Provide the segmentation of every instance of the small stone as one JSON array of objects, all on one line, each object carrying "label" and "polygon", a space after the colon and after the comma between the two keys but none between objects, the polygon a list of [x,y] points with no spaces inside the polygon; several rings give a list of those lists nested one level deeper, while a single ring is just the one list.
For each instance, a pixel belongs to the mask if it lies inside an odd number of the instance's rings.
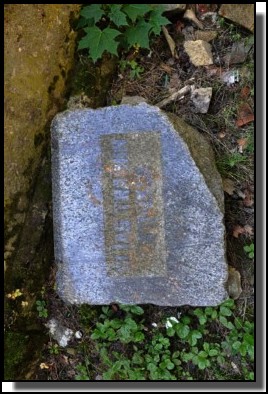
[{"label": "small stone", "polygon": [[194,105],[194,112],[199,113],[203,113],[203,114],[208,112],[209,107],[212,95],[212,87],[209,87],[205,88],[193,89],[191,93],[191,100]]},{"label": "small stone", "polygon": [[75,338],[80,339],[81,339],[83,335],[81,331],[76,331],[74,335],[75,335]]},{"label": "small stone", "polygon": [[218,33],[215,31],[205,31],[199,30],[195,32],[195,36],[196,40],[202,40],[208,42],[209,42],[215,39],[216,38]]},{"label": "small stone", "polygon": [[209,65],[213,64],[213,60],[211,50],[211,46],[208,42],[201,40],[197,40],[195,41],[185,41],[184,46],[185,50],[190,58],[190,60],[196,67],[200,66]]},{"label": "small stone", "polygon": [[242,291],[241,284],[241,276],[239,272],[234,268],[230,266],[229,267],[229,273],[227,285],[228,289],[228,293],[230,297],[234,299],[238,299]]},{"label": "small stone", "polygon": [[123,96],[122,101],[121,99],[121,104],[137,105],[138,104],[144,102],[146,102],[146,99],[140,96],[136,95],[137,96]]},{"label": "small stone", "polygon": [[250,48],[246,48],[245,44],[242,40],[242,42],[237,42],[233,43],[232,47],[231,52],[227,54],[224,58],[225,65],[229,66],[230,64],[234,64],[243,63],[246,59],[248,52]]},{"label": "small stone", "polygon": [[254,32],[254,19],[255,15],[254,8],[254,4],[222,4],[219,11],[219,15],[236,23],[246,28],[252,32]]}]

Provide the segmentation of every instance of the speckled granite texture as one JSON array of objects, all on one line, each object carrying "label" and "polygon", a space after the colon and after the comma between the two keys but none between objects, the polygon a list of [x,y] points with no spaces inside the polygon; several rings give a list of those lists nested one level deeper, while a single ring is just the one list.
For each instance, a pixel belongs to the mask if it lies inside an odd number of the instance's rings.
[{"label": "speckled granite texture", "polygon": [[164,306],[191,305],[196,306],[217,305],[228,297],[225,288],[228,272],[225,253],[223,214],[223,194],[220,176],[216,169],[212,150],[203,136],[180,119],[145,103],[137,105],[122,105],[93,110],[89,109],[66,111],[56,116],[52,124],[52,156],[55,257],[58,266],[57,281],[58,292],[65,301],[74,304],[107,304],[111,303],[140,304],[150,303]]}]

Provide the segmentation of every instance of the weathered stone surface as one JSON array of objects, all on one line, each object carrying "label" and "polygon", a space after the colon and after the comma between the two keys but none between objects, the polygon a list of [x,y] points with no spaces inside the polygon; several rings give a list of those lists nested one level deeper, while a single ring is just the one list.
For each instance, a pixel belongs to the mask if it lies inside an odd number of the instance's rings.
[{"label": "weathered stone surface", "polygon": [[244,27],[253,32],[254,30],[254,4],[222,4],[219,11],[219,15],[232,21]]},{"label": "weathered stone surface", "polygon": [[55,256],[58,266],[57,285],[60,296],[66,301],[72,303],[108,304],[112,302],[131,304],[150,303],[161,305],[217,305],[227,297],[225,286],[228,274],[228,268],[225,259],[223,212],[223,194],[221,180],[214,163],[212,150],[205,138],[175,115],[168,115],[155,107],[143,103],[136,105],[123,105],[94,110],[89,109],[70,111],[57,115],[52,124],[52,154]]},{"label": "weathered stone surface", "polygon": [[216,38],[218,33],[217,32],[212,30],[210,31],[206,30],[206,31],[199,30],[195,32],[195,36],[196,40],[202,40],[208,42],[209,42]]},{"label": "weathered stone surface", "polygon": [[203,88],[193,89],[191,93],[191,100],[194,105],[194,109],[196,113],[207,113],[208,111],[212,95],[212,87],[206,87],[208,88]]},{"label": "weathered stone surface", "polygon": [[194,41],[185,41],[184,46],[185,50],[190,58],[190,61],[196,66],[210,65],[213,64],[213,60],[211,50],[211,46],[208,42],[201,40],[198,40]]}]

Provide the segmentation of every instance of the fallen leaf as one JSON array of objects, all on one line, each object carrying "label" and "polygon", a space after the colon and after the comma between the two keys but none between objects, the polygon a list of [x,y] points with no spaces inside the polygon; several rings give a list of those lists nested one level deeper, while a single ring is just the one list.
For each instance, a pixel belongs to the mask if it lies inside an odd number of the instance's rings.
[{"label": "fallen leaf", "polygon": [[243,204],[248,207],[251,207],[254,203],[253,199],[252,198],[252,193],[247,189],[243,192],[245,193],[245,197],[243,201]]},{"label": "fallen leaf", "polygon": [[240,234],[243,234],[251,236],[253,235],[253,230],[252,226],[248,225],[246,225],[243,227],[239,225],[238,225],[234,227],[233,232],[233,236],[236,238],[238,238]]},{"label": "fallen leaf", "polygon": [[233,236],[236,238],[238,238],[240,234],[244,234],[245,232],[244,228],[239,225],[237,225],[233,230]]},{"label": "fallen leaf", "polygon": [[228,178],[224,178],[226,179],[223,179],[223,190],[230,195],[233,195],[234,189],[235,191],[234,181]]},{"label": "fallen leaf", "polygon": [[245,225],[244,228],[245,233],[251,236],[252,234],[253,236],[254,231],[252,226],[248,225]]},{"label": "fallen leaf", "polygon": [[242,97],[240,98],[247,98],[249,96],[250,92],[250,87],[248,86],[244,86],[241,90],[240,96]]},{"label": "fallen leaf", "polygon": [[241,127],[246,124],[250,122],[254,121],[254,115],[251,108],[248,103],[244,103],[239,107],[238,112],[238,117],[236,121],[236,125],[237,127]]},{"label": "fallen leaf", "polygon": [[243,153],[243,149],[245,149],[247,147],[248,143],[248,142],[247,138],[240,138],[242,139],[238,139],[237,142],[239,150],[239,153]]}]

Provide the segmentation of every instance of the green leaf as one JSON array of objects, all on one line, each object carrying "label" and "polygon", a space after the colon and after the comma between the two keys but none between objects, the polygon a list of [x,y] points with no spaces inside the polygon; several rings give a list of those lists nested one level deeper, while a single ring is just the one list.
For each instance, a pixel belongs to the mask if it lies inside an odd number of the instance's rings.
[{"label": "green leaf", "polygon": [[141,20],[135,25],[137,26],[132,26],[127,29],[125,33],[125,36],[127,40],[127,42],[130,47],[134,45],[139,45],[140,47],[149,49],[149,36],[150,24],[144,21],[145,20]]},{"label": "green leaf", "polygon": [[141,306],[134,305],[130,307],[130,312],[136,315],[142,315],[144,312],[143,308],[139,307]]},{"label": "green leaf", "polygon": [[197,342],[197,339],[202,338],[202,334],[198,331],[196,330],[194,330],[190,332],[189,335],[188,341],[191,346],[195,346]]},{"label": "green leaf", "polygon": [[128,25],[127,18],[126,20],[126,15],[121,11],[122,5],[118,4],[111,4],[110,6],[110,10],[108,14],[108,15],[110,19],[117,27],[124,26]]},{"label": "green leaf", "polygon": [[179,351],[175,351],[172,356],[172,360],[173,359],[179,358],[181,353]]},{"label": "green leaf", "polygon": [[233,299],[228,299],[220,306],[225,306],[231,308],[233,308],[235,306],[234,301]]},{"label": "green leaf", "polygon": [[207,360],[204,358],[198,358],[198,368],[202,370],[205,369],[208,365],[208,360]]},{"label": "green leaf", "polygon": [[205,342],[203,345],[204,350],[207,352],[209,351],[209,343]]},{"label": "green leaf", "polygon": [[161,31],[161,26],[166,25],[171,23],[167,18],[161,15],[163,13],[163,9],[159,8],[161,7],[157,7],[150,13],[150,17],[149,22],[151,25],[151,32],[157,35],[159,35]]},{"label": "green leaf", "polygon": [[208,353],[210,357],[217,356],[218,354],[218,350],[216,349],[212,349],[208,351],[210,352]]},{"label": "green leaf", "polygon": [[203,316],[199,317],[199,322],[202,326],[203,325],[207,322],[207,320],[206,316]]},{"label": "green leaf", "polygon": [[212,320],[213,319],[216,319],[217,317],[217,311],[214,309],[211,315]]},{"label": "green leaf", "polygon": [[204,315],[203,311],[201,310],[203,309],[197,308],[193,311],[193,314],[198,317],[200,317]]},{"label": "green leaf", "polygon": [[221,316],[220,315],[219,320],[223,326],[224,326],[229,329],[231,329],[235,328],[233,324],[230,322],[228,322],[225,316]]},{"label": "green leaf", "polygon": [[225,361],[225,358],[221,355],[220,354],[217,358],[217,360],[218,364],[223,365],[224,365]]},{"label": "green leaf", "polygon": [[188,335],[190,330],[188,325],[184,325],[179,323],[176,328],[175,328],[178,335],[181,339],[185,339]]},{"label": "green leaf", "polygon": [[92,4],[90,5],[85,7],[81,10],[80,14],[86,19],[93,19],[96,24],[101,18],[104,14],[104,12],[101,8],[101,4]]},{"label": "green leaf", "polygon": [[122,11],[130,18],[132,22],[135,22],[138,17],[142,17],[148,12],[152,10],[152,8],[147,4],[128,4],[124,6],[123,5]]},{"label": "green leaf", "polygon": [[183,353],[182,352],[181,357],[184,362],[187,362],[193,359],[194,356],[193,353]]},{"label": "green leaf", "polygon": [[174,336],[175,332],[174,328],[170,327],[167,329],[167,335],[171,337]]},{"label": "green leaf", "polygon": [[90,55],[94,63],[95,61],[101,57],[104,51],[117,55],[117,49],[118,43],[114,39],[121,33],[114,29],[107,28],[101,31],[98,27],[94,26],[95,27],[89,27],[85,29],[87,35],[79,41],[78,49],[88,48],[90,52]]},{"label": "green leaf", "polygon": [[237,351],[238,351],[241,345],[241,342],[240,341],[236,341],[232,344],[232,348]]},{"label": "green leaf", "polygon": [[138,333],[137,331],[134,335],[134,341],[136,342],[140,342],[144,340],[144,335],[143,333],[138,331]]},{"label": "green leaf", "polygon": [[207,352],[205,351],[200,351],[198,355],[198,357],[207,358],[208,356]]},{"label": "green leaf", "polygon": [[220,314],[224,316],[230,316],[232,315],[232,311],[228,308],[225,306],[221,306],[220,309]]}]

